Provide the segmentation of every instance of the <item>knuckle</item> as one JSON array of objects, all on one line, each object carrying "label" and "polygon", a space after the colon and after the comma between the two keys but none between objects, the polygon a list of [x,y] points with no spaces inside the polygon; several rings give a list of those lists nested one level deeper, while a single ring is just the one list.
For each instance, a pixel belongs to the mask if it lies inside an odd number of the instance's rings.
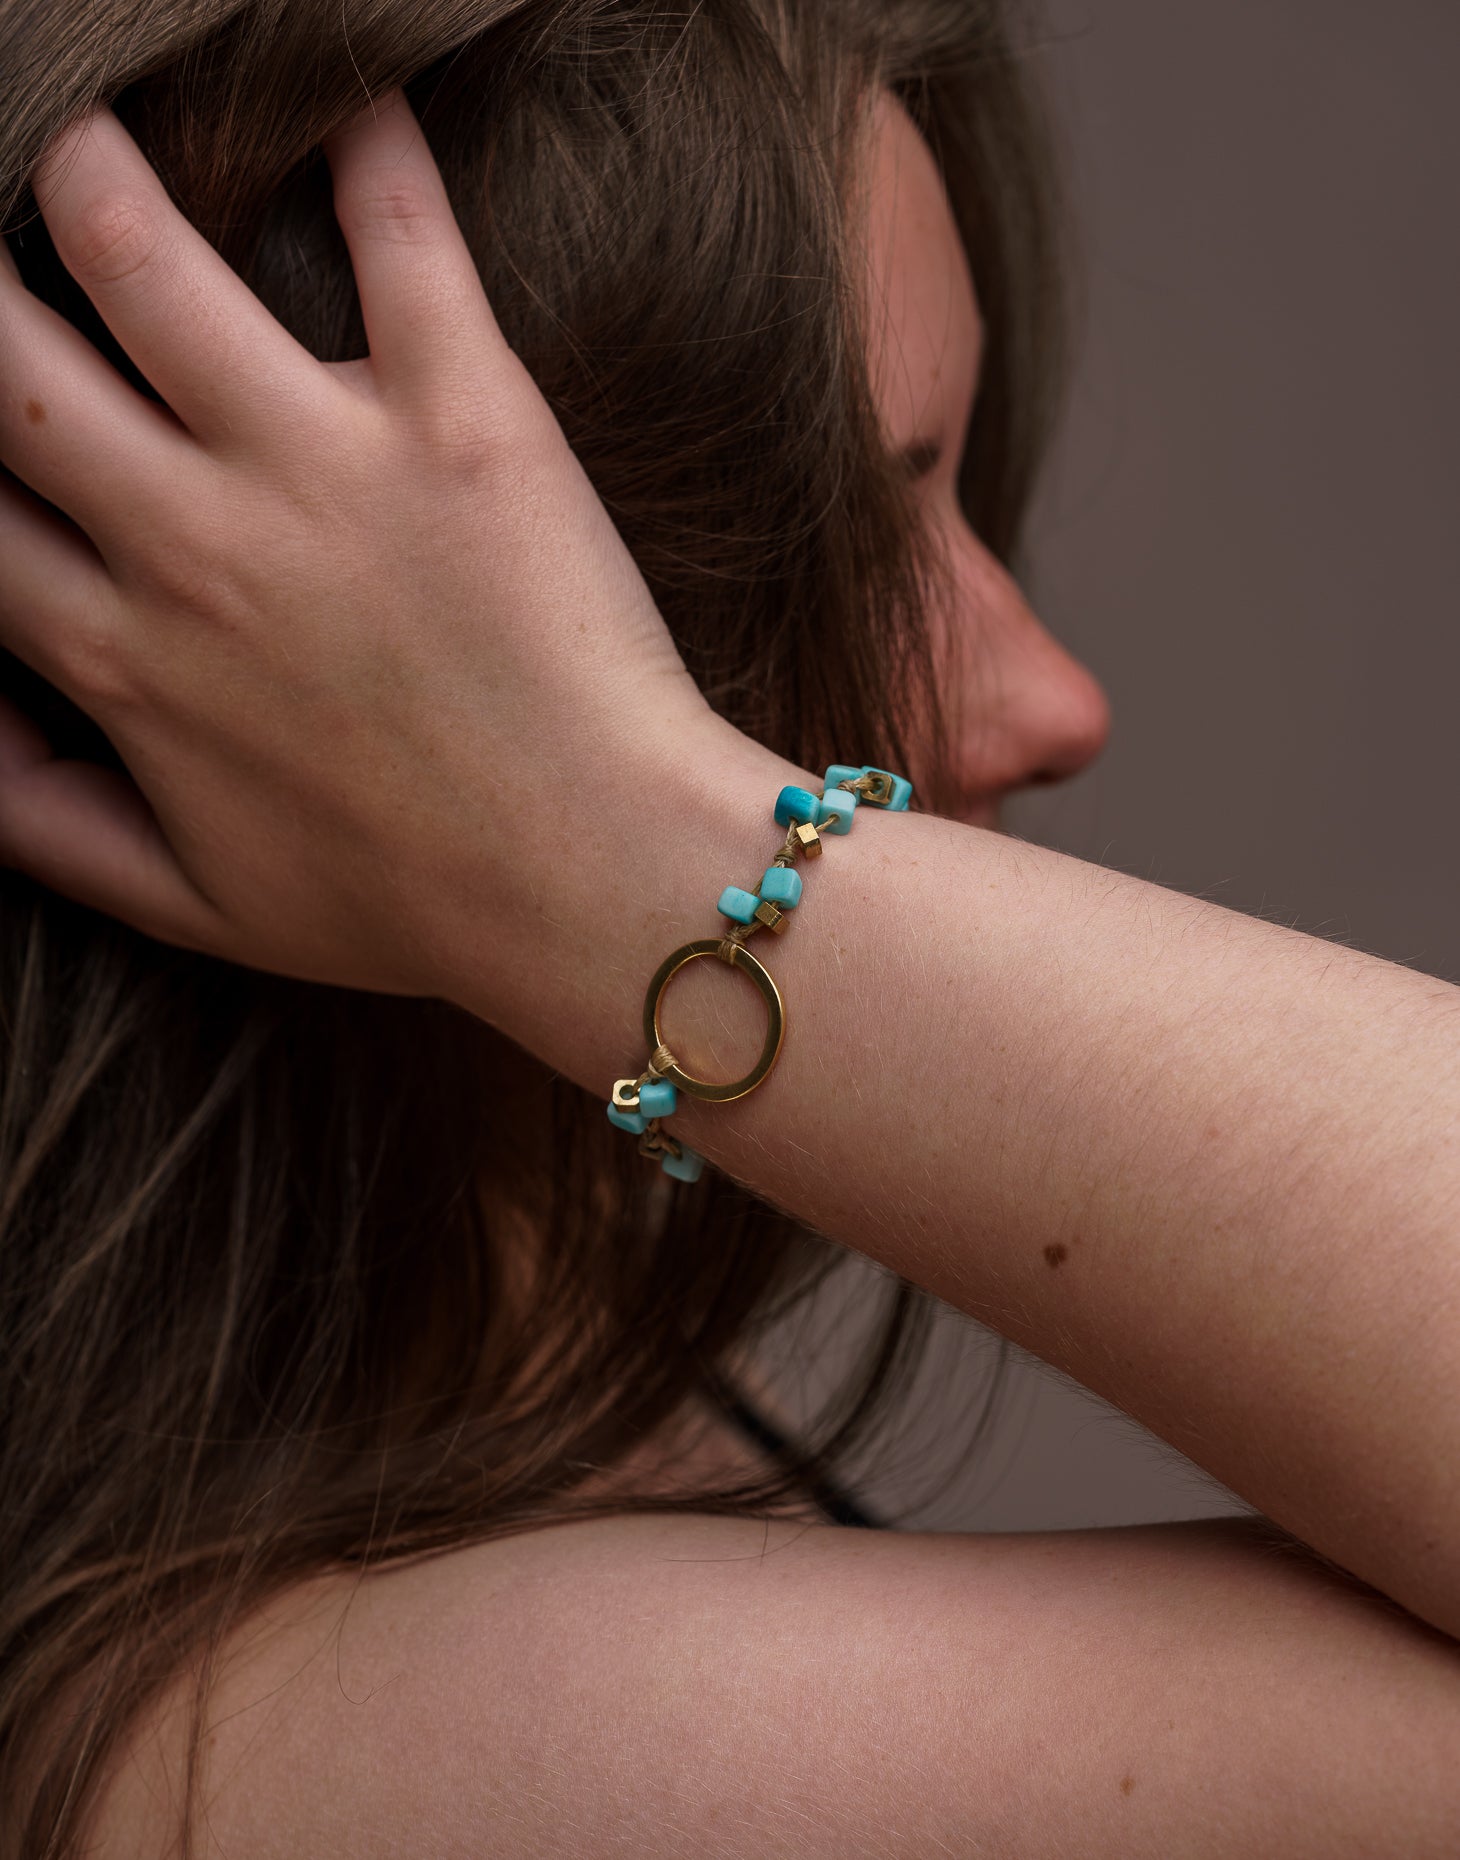
[{"label": "knuckle", "polygon": [[146,567],[147,579],[155,595],[170,607],[181,609],[193,617],[220,618],[228,606],[225,578],[216,565],[201,551],[174,538],[163,538],[156,541],[149,552]]},{"label": "knuckle", "polygon": [[83,708],[91,706],[110,716],[127,709],[137,696],[133,670],[116,626],[95,617],[81,617],[68,628],[60,649],[63,687],[83,701]]},{"label": "knuckle", "polygon": [[544,455],[555,430],[545,407],[532,397],[509,390],[478,394],[447,395],[421,413],[421,438],[429,447],[435,463],[453,479],[478,480],[513,475]]},{"label": "knuckle", "polygon": [[451,478],[475,479],[491,470],[500,456],[501,437],[480,408],[467,404],[448,404],[425,410],[421,422],[421,438],[429,449],[435,465]]},{"label": "knuckle", "polygon": [[75,269],[89,281],[108,285],[121,283],[146,269],[157,257],[161,242],[145,203],[125,195],[102,196],[84,203],[78,210],[65,238],[68,255]]},{"label": "knuckle", "polygon": [[342,207],[342,216],[349,232],[384,241],[410,245],[424,242],[434,232],[436,215],[433,204],[410,177],[386,170],[367,173],[359,178]]},{"label": "knuckle", "polygon": [[234,597],[233,569],[250,545],[244,540],[246,513],[229,494],[226,478],[205,470],[194,475],[183,496],[175,485],[138,516],[129,540],[126,578],[133,583],[148,609],[210,621],[224,617]]}]

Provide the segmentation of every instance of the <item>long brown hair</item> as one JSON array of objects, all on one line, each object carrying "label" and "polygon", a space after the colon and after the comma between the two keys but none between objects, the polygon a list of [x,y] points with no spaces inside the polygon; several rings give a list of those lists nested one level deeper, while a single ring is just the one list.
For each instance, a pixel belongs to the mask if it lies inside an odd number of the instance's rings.
[{"label": "long brown hair", "polygon": [[[0,884],[0,1855],[66,1855],[115,1740],[169,1675],[197,1659],[200,1734],[211,1652],[245,1612],[289,1582],[618,1509],[766,1512],[836,1466],[884,1416],[918,1360],[932,1301],[898,1279],[868,1346],[782,1476],[643,1499],[584,1500],[576,1489],[698,1398],[719,1400],[739,1352],[834,1269],[843,1253],[713,1171],[687,1189],[649,1167],[591,1098],[453,1006],[299,984],[163,946],[6,872]],[[179,204],[282,321],[321,359],[362,356],[366,344],[318,143],[372,96],[400,82],[425,128],[502,326],[536,377],[653,588],[686,662],[715,708],[741,729],[810,769],[845,756],[909,767],[908,720],[940,726],[923,609],[928,573],[870,404],[847,210],[870,98],[880,83],[898,91],[943,162],[987,323],[984,387],[962,475],[969,519],[995,554],[1011,562],[1057,378],[1054,245],[1041,123],[999,0],[296,0],[91,0],[83,7],[0,0],[0,215],[25,278],[146,390],[55,258],[25,179],[46,139],[98,100],[117,108]],[[47,728],[59,753],[117,762],[97,726],[14,659],[0,654],[0,685]]]}]

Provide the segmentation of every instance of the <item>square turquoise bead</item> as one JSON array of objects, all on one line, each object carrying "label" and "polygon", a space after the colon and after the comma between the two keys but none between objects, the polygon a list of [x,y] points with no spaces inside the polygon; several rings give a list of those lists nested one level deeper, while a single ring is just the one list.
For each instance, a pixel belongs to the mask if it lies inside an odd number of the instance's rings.
[{"label": "square turquoise bead", "polygon": [[826,793],[818,799],[818,815],[815,823],[819,833],[843,835],[850,833],[858,804],[858,797],[843,790],[829,788]]},{"label": "square turquoise bead", "polygon": [[788,829],[793,823],[814,823],[817,816],[817,797],[804,787],[788,785],[782,788],[775,803],[774,814],[775,822]]},{"label": "square turquoise bead", "polygon": [[673,1114],[676,1108],[677,1098],[675,1085],[669,1080],[644,1082],[639,1088],[639,1108],[642,1115],[647,1118],[665,1117]]},{"label": "square turquoise bead", "polygon": [[889,800],[883,804],[883,811],[907,811],[913,791],[911,782],[891,771],[878,768],[873,765],[866,765],[862,772],[870,774],[882,774],[890,777],[892,790]]},{"label": "square turquoise bead", "polygon": [[663,1172],[679,1180],[694,1182],[700,1177],[704,1164],[704,1157],[681,1145],[681,1154],[678,1158],[667,1152],[661,1157]]},{"label": "square turquoise bead", "polygon": [[735,921],[746,924],[753,922],[760,900],[755,894],[737,886],[729,885],[723,891],[718,902],[718,910]]},{"label": "square turquoise bead", "polygon": [[849,765],[830,765],[826,771],[823,786],[829,790],[833,789],[844,779],[855,779],[866,774],[884,774],[890,776],[892,787],[890,799],[882,807],[882,811],[907,811],[913,791],[911,782],[891,771],[878,768],[874,765],[863,765],[856,767]]},{"label": "square turquoise bead", "polygon": [[830,765],[825,772],[823,786],[828,791],[835,789],[841,781],[859,778],[864,772],[863,766],[841,765]]},{"label": "square turquoise bead", "polygon": [[636,1135],[642,1135],[647,1127],[648,1120],[642,1113],[626,1111],[611,1103],[607,1106],[607,1114],[610,1122],[620,1129]]},{"label": "square turquoise bead", "polygon": [[804,885],[801,876],[790,866],[773,865],[767,869],[759,887],[759,895],[762,900],[772,902],[787,910],[792,909],[799,903]]}]

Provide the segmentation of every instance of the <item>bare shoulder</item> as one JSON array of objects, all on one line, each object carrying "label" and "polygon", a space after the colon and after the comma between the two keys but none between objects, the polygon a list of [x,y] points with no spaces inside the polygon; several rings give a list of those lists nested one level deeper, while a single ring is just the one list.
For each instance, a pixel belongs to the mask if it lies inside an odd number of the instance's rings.
[{"label": "bare shoulder", "polygon": [[[1460,1647],[1407,1615],[1259,1542],[1239,1521],[1030,1535],[898,1534],[684,1515],[605,1518],[465,1551],[347,1585],[322,1581],[291,1593],[250,1627],[231,1660],[211,1713],[200,1851],[242,1860],[428,1853],[442,1860],[600,1860],[921,1858],[933,1854],[1132,1856],[1452,1856],[1460,1812]],[[177,1786],[175,1726],[160,1718],[132,1748],[100,1810],[96,1851],[111,1860],[160,1854]]]}]

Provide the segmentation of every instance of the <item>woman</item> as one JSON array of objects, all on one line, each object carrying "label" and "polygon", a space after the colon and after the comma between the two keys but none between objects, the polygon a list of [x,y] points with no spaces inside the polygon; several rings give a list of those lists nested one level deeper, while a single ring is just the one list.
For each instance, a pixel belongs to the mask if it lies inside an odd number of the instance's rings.
[{"label": "woman", "polygon": [[[126,114],[191,213],[305,347],[285,336],[178,216],[116,118],[49,147],[34,181],[58,264],[30,226],[3,300],[4,638],[24,666],[5,716],[3,850],[12,866],[5,1127],[8,1840],[16,1851],[164,1852],[191,1802],[196,1849],[236,1852],[1063,1852],[1250,1852],[1444,1852],[1457,1807],[1454,1523],[1450,1248],[1453,990],[989,834],[998,792],[1080,766],[1106,730],[1099,690],[1040,633],[1009,582],[1037,375],[1029,126],[995,20],[980,11],[769,8],[362,8],[343,47],[308,9],[135,14],[66,49],[21,36],[7,112],[36,142],[129,75]],[[1000,1540],[892,1537],[778,1517],[795,1477],[735,1481],[728,1435],[669,1483],[689,1397],[713,1391],[764,1311],[823,1265],[807,1231],[857,1248],[1074,1369],[1403,1608],[1262,1549],[1245,1524]],[[796,1024],[772,1078],[734,1105],[683,1104],[673,1123],[716,1168],[682,1193],[603,1120],[607,1081],[631,1059],[646,977],[737,868],[763,861],[771,798],[868,738],[937,811],[863,818],[808,879],[808,917],[773,953]],[[670,1036],[695,1073],[736,1074],[738,1032],[707,1040],[719,974],[679,978]],[[40,302],[88,315],[64,265],[105,322],[129,388]],[[324,134],[348,263],[306,153]],[[940,148],[980,302],[929,150]],[[981,342],[979,407],[954,489]],[[381,106],[350,121],[360,79]]]}]

